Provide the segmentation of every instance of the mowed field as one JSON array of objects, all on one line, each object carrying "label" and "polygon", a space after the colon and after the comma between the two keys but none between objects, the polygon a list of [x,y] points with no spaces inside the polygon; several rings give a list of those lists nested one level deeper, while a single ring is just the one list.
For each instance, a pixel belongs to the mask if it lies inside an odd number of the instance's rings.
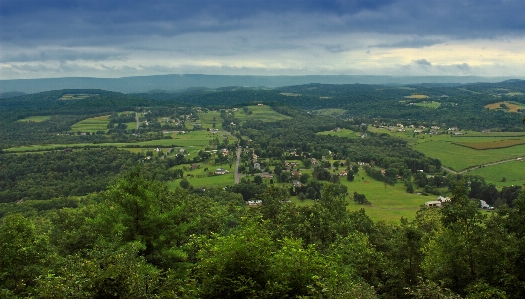
[{"label": "mowed field", "polygon": [[341,129],[340,131],[336,132],[331,130],[329,131],[318,132],[317,134],[322,135],[328,135],[340,137],[353,138],[358,138],[360,137],[360,133],[352,130],[346,129]]},{"label": "mowed field", "polygon": [[269,106],[247,106],[249,110],[251,110],[253,114],[247,114],[241,109],[235,112],[235,118],[242,120],[240,121],[247,120],[259,120],[265,122],[280,121],[278,120],[290,119],[291,117],[281,114],[275,111]]},{"label": "mowed field", "polygon": [[90,118],[81,121],[74,124],[71,128],[72,131],[77,132],[77,131],[84,132],[93,132],[102,131],[106,132],[107,130],[107,126],[109,122],[109,115],[105,115],[107,116],[102,116]]},{"label": "mowed field", "polygon": [[[478,168],[467,173],[484,177],[486,182],[494,184],[496,187],[500,188],[504,186],[519,185],[525,185],[525,161],[514,161],[506,163],[497,164],[485,167]],[[503,178],[505,178],[505,182],[501,182]]]},{"label": "mowed field", "polygon": [[31,116],[26,118],[18,120],[16,121],[18,122],[42,122],[50,119],[52,117],[50,116]]},{"label": "mowed field", "polygon": [[218,129],[222,129],[222,125],[223,121],[222,117],[220,116],[220,112],[216,111],[210,111],[206,112],[202,112],[197,114],[203,129],[211,128],[209,129],[213,128],[213,124],[215,124],[215,128]]},{"label": "mowed field", "polygon": [[[419,151],[430,157],[436,158],[440,159],[443,165],[458,171],[471,167],[488,163],[512,159],[519,157],[525,156],[525,144],[518,145],[505,148],[488,149],[484,150],[478,150],[468,147],[455,144],[451,141],[440,140],[436,138],[437,139],[422,142],[412,146],[414,149]],[[461,138],[463,144],[468,144],[469,142],[476,144],[480,142],[476,137],[470,138]],[[450,138],[456,140],[460,138]]]}]

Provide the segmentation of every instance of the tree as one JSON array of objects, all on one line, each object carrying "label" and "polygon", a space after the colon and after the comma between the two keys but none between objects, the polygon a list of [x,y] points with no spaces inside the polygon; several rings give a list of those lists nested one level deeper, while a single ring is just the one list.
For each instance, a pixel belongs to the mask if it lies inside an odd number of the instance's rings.
[{"label": "tree", "polygon": [[352,170],[348,170],[347,173],[346,179],[349,181],[354,181],[355,176],[354,175],[354,171]]},{"label": "tree", "polygon": [[354,201],[359,204],[370,204],[366,198],[367,197],[363,194],[360,194],[356,192],[354,192],[353,195]]},{"label": "tree", "polygon": [[181,188],[186,189],[188,189],[190,187],[190,183],[189,182],[186,178],[182,178],[179,184]]},{"label": "tree", "polygon": [[257,175],[253,178],[255,179],[253,180],[255,184],[259,185],[262,184],[263,181],[261,176]]},{"label": "tree", "polygon": [[412,182],[407,180],[408,181],[405,181],[406,192],[409,193],[414,193],[414,190]]}]

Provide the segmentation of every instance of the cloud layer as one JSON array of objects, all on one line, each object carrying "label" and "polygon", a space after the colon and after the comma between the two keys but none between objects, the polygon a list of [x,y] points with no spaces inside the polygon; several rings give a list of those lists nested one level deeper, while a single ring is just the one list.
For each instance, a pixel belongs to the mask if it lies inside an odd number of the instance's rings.
[{"label": "cloud layer", "polygon": [[51,0],[1,0],[0,5],[0,75],[1,79],[72,76],[88,76],[111,77],[172,73],[279,74],[343,74],[458,75],[525,75],[525,7],[521,0],[460,0],[456,1],[378,0],[279,1],[225,0],[155,0],[151,1]]}]

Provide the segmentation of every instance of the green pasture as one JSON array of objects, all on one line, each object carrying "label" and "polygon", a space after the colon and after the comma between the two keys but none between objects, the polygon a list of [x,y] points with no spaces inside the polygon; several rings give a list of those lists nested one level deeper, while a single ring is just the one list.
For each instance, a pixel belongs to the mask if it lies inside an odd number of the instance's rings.
[{"label": "green pasture", "polygon": [[324,109],[314,110],[313,112],[319,115],[332,116],[340,116],[346,113],[347,111],[343,109],[331,108],[328,108]]},{"label": "green pasture", "polygon": [[[216,165],[209,163],[197,163],[201,167],[194,170],[189,169],[191,164],[178,165],[173,167],[172,169],[184,169],[184,176],[192,186],[196,188],[205,187],[223,187],[234,184],[234,178],[235,164],[233,161],[231,165],[225,164]],[[214,172],[218,168],[222,168],[229,171],[229,173],[222,175],[216,175],[208,176],[208,172]],[[181,178],[173,181],[168,182],[168,187],[172,190],[180,184]],[[208,168],[207,172],[204,168]]]},{"label": "green pasture", "polygon": [[[485,178],[486,183],[491,183],[498,187],[499,189],[504,186],[517,185],[521,185],[525,184],[525,161],[514,161],[510,162],[499,164],[482,167],[468,172],[465,174],[472,175],[479,175]],[[502,177],[506,177],[506,181],[502,182]]]},{"label": "green pasture", "polygon": [[[458,171],[474,166],[525,156],[525,145],[519,145],[506,148],[485,150],[477,150],[453,144],[452,141],[455,141],[460,138],[452,138],[448,141],[436,139],[437,140],[429,140],[425,141],[412,146],[414,149],[423,153],[427,156],[440,159],[443,165]],[[461,142],[466,142],[465,138],[461,138]],[[469,138],[468,140],[473,140],[476,138]],[[488,140],[484,138],[483,141]]]},{"label": "green pasture", "polygon": [[253,114],[248,114],[244,113],[243,109],[240,109],[234,113],[235,118],[242,120],[240,121],[249,120],[259,120],[265,122],[280,121],[278,120],[290,119],[291,117],[281,114],[275,111],[269,106],[247,106],[249,110],[251,110]]},{"label": "green pasture", "polygon": [[328,131],[319,132],[316,134],[323,135],[330,135],[339,137],[354,138],[358,138],[360,137],[360,133],[352,130],[346,129],[341,129],[340,131],[336,132],[332,130]]},{"label": "green pasture", "polygon": [[88,132],[107,131],[107,126],[109,122],[109,115],[105,116],[102,116],[90,118],[81,121],[74,124],[71,128],[72,131],[77,132],[77,131],[84,132]]},{"label": "green pasture", "polygon": [[213,124],[215,123],[215,128],[218,129],[222,129],[222,124],[223,120],[221,116],[219,111],[210,111],[206,112],[202,112],[197,114],[200,121],[203,129],[212,128],[213,128]]},{"label": "green pasture", "polygon": [[16,121],[18,122],[42,122],[50,119],[52,117],[50,116],[31,116],[26,118],[18,120]]},{"label": "green pasture", "polygon": [[375,180],[370,177],[361,169],[355,176],[354,182],[350,182],[343,178],[341,179],[341,183],[348,187],[348,192],[351,196],[355,192],[365,195],[371,205],[363,205],[355,203],[351,200],[347,210],[353,211],[357,211],[363,207],[367,214],[374,220],[385,220],[398,221],[403,217],[411,220],[415,218],[415,214],[426,201],[433,200],[435,196],[426,196],[407,193],[403,184],[400,181],[393,186]]}]

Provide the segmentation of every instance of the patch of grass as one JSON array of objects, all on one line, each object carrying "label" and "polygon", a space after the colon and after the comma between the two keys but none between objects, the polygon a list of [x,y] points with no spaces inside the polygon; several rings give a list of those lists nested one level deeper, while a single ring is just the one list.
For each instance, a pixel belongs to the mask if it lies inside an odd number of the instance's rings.
[{"label": "patch of grass", "polygon": [[81,121],[74,124],[71,128],[72,131],[77,132],[77,131],[84,132],[93,132],[102,131],[106,132],[107,130],[107,126],[109,122],[109,115],[105,115],[107,116],[102,116],[90,118]]},{"label": "patch of grass", "polygon": [[496,149],[505,148],[517,145],[525,144],[525,139],[506,139],[508,140],[503,140],[487,142],[454,142],[454,145],[455,144],[478,150]]},{"label": "patch of grass", "polygon": [[341,130],[336,132],[332,130],[328,131],[319,132],[316,134],[323,135],[329,135],[341,137],[354,138],[358,138],[360,137],[360,133],[352,130],[346,129],[339,129]]},{"label": "patch of grass", "polygon": [[[414,149],[421,152],[430,157],[440,159],[443,165],[454,169],[455,170],[462,170],[473,166],[520,157],[525,153],[525,144],[505,148],[493,149],[481,151],[454,144],[451,140],[445,141],[445,140],[426,138],[427,141],[413,145]],[[462,141],[467,137],[461,137]],[[453,140],[457,138],[449,138]]]},{"label": "patch of grass", "polygon": [[290,119],[291,117],[281,114],[275,111],[269,106],[248,106],[248,109],[253,112],[251,114],[247,114],[241,109],[235,112],[235,118],[242,120],[240,121],[247,120],[259,120],[265,122],[280,121],[278,120]]},{"label": "patch of grass", "polygon": [[314,110],[313,112],[319,115],[334,116],[340,116],[347,112],[343,109],[331,108],[326,108],[328,109],[324,109]]},{"label": "patch of grass", "polygon": [[26,118],[18,120],[16,121],[18,122],[42,122],[50,119],[52,117],[50,116],[31,116]]},{"label": "patch of grass", "polygon": [[420,94],[412,94],[414,95],[406,96],[405,97],[405,98],[412,99],[424,99],[429,98],[429,96]]},{"label": "patch of grass", "polygon": [[[479,175],[485,178],[487,183],[491,183],[500,188],[504,186],[517,185],[521,185],[525,184],[525,161],[514,161],[510,162],[499,164],[478,168],[467,173],[467,174],[472,175]],[[505,182],[501,182],[503,177],[507,178]]]},{"label": "patch of grass", "polygon": [[202,112],[197,114],[200,121],[201,121],[202,127],[202,128],[206,129],[209,128],[213,128],[213,124],[215,124],[215,128],[218,129],[222,129],[222,124],[223,120],[221,116],[220,117],[220,112],[216,111],[209,111],[207,112]]},{"label": "patch of grass", "polygon": [[435,109],[440,107],[441,103],[436,101],[432,101],[428,102],[426,101],[424,102],[414,103],[414,105],[428,108],[432,108]]}]

